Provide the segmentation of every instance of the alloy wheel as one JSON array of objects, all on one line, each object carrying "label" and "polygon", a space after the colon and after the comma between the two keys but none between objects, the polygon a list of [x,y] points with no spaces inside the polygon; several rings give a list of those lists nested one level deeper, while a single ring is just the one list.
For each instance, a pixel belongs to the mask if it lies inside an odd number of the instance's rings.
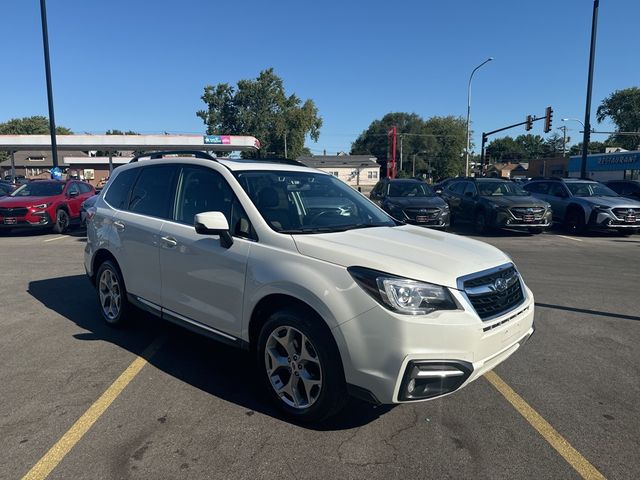
[{"label": "alloy wheel", "polygon": [[104,315],[109,321],[115,321],[118,317],[121,307],[121,292],[119,282],[117,277],[111,269],[107,268],[102,273],[100,277],[98,290],[101,307]]},{"label": "alloy wheel", "polygon": [[265,348],[264,364],[272,387],[281,400],[289,406],[298,409],[307,409],[317,401],[322,389],[322,367],[316,350],[309,338],[296,328],[284,324],[273,330],[269,336]]}]

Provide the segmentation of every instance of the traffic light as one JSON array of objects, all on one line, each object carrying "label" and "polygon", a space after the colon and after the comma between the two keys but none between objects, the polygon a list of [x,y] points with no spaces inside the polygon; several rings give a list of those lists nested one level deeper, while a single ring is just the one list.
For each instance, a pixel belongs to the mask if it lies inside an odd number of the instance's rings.
[{"label": "traffic light", "polygon": [[531,130],[533,126],[533,123],[534,119],[532,115],[528,115],[526,119],[526,123],[525,128],[527,131]]},{"label": "traffic light", "polygon": [[544,129],[544,133],[547,133],[551,131],[552,124],[553,110],[551,106],[550,106],[546,108],[545,118]]}]

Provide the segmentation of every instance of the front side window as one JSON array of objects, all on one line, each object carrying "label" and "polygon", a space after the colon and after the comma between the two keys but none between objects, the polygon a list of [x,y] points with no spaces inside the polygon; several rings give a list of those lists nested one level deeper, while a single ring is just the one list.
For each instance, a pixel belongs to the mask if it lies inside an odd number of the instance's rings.
[{"label": "front side window", "polygon": [[619,196],[614,191],[602,184],[593,182],[573,182],[567,184],[567,186],[573,195],[579,197],[604,196]]},{"label": "front side window", "polygon": [[92,191],[92,190],[91,186],[85,183],[78,183],[78,187],[79,187],[81,193],[88,193]]},{"label": "front side window", "polygon": [[482,196],[526,196],[530,194],[517,185],[511,182],[497,181],[491,181],[487,182],[482,182],[478,184],[479,194]]},{"label": "front side window", "polygon": [[243,237],[253,237],[248,217],[226,180],[217,172],[209,168],[193,166],[183,168],[178,187],[175,216],[177,222],[193,226],[196,214],[206,212],[222,212],[227,219],[232,235]]},{"label": "front side window", "polygon": [[24,185],[15,191],[12,195],[14,197],[46,196],[51,196],[60,195],[63,191],[65,187],[65,183],[59,182],[46,182],[34,181]]},{"label": "front side window", "polygon": [[236,177],[265,220],[273,230],[283,233],[320,233],[378,226],[393,226],[397,223],[363,196],[341,181],[331,176],[320,173],[304,172],[251,171],[236,173]]},{"label": "front side window", "polygon": [[71,195],[73,193],[77,194],[76,195],[80,193],[80,191],[76,182],[72,182],[74,183],[71,183],[67,190],[67,194]]},{"label": "front side window", "polygon": [[172,165],[152,165],[154,166],[143,167],[141,172],[132,191],[128,209],[132,212],[153,217],[162,218],[171,218],[171,213],[174,186],[174,182],[179,167]]},{"label": "front side window", "polygon": [[135,168],[122,171],[110,180],[107,186],[107,190],[104,198],[107,203],[116,209],[125,210],[128,205],[129,196],[134,183],[137,177],[140,172],[140,168]]},{"label": "front side window", "polygon": [[427,184],[420,182],[393,182],[389,184],[389,197],[432,197],[435,195],[432,190]]},{"label": "front side window", "polygon": [[471,182],[465,182],[465,184],[464,195],[471,194],[471,196],[474,196],[477,192],[475,185]]}]

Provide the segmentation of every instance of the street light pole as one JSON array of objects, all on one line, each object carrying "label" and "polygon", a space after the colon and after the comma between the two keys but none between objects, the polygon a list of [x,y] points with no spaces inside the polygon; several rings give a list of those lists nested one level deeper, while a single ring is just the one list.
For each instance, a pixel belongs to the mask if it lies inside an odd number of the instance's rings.
[{"label": "street light pole", "polygon": [[599,0],[594,0],[592,21],[591,40],[588,77],[585,114],[582,151],[581,172],[581,178],[586,178],[588,147],[590,140],[590,133],[591,128],[590,123],[590,116],[592,92],[593,75],[595,56],[598,11],[599,7]]},{"label": "street light pole", "polygon": [[54,168],[58,167],[58,158],[57,151],[56,132],[54,112],[50,63],[47,21],[45,0],[40,0],[43,42],[44,52],[45,68],[47,89],[49,116],[49,122],[51,139],[52,157],[53,166]]},{"label": "street light pole", "polygon": [[465,159],[466,161],[465,174],[468,178],[469,174],[469,160],[470,138],[470,127],[471,105],[471,90],[472,80],[474,75],[477,70],[489,62],[493,60],[493,57],[489,57],[489,58],[476,67],[475,67],[470,76],[468,84],[468,98],[466,126],[466,141]]}]

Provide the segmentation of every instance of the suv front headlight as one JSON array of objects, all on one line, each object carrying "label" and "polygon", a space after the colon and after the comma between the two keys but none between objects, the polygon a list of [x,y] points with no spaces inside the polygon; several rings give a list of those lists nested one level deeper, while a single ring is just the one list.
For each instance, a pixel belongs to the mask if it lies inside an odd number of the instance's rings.
[{"label": "suv front headlight", "polygon": [[361,267],[349,267],[348,271],[354,279],[363,289],[383,306],[397,313],[412,315],[423,315],[438,310],[457,310],[458,306],[447,288],[442,286],[408,279]]},{"label": "suv front headlight", "polygon": [[47,203],[44,203],[36,205],[33,205],[32,208],[37,209],[43,209],[48,208],[51,204],[51,202]]}]

